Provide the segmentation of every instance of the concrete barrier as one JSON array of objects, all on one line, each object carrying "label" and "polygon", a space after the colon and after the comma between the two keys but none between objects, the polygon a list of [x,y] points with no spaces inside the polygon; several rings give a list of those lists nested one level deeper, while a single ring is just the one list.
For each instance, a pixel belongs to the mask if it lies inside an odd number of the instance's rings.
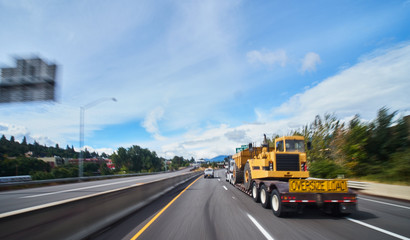
[{"label": "concrete barrier", "polygon": [[73,239],[82,239],[99,230],[112,224],[122,218],[139,209],[168,191],[178,185],[201,174],[197,172],[191,172],[184,174],[148,183],[107,192],[103,194],[96,194],[67,201],[54,204],[48,204],[38,209],[31,211],[27,210],[17,214],[3,215],[0,219],[0,239]]}]

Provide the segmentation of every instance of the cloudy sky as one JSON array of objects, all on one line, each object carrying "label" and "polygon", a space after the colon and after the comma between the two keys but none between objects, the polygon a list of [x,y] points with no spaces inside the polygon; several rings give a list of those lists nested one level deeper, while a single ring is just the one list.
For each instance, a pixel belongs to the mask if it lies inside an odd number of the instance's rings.
[{"label": "cloudy sky", "polygon": [[221,154],[233,154],[236,147],[251,142],[261,143],[264,132],[269,136],[275,133],[284,135],[313,121],[316,114],[333,113],[340,119],[348,119],[357,113],[365,120],[372,120],[380,108],[385,106],[404,115],[410,114],[410,1],[399,0],[383,1],[372,0],[366,1],[293,1],[269,0],[247,1],[234,0],[174,1],[128,0],[47,1],[0,0],[0,67],[15,67],[15,57],[39,56],[58,65],[58,102],[45,102],[0,104],[0,133],[9,138],[12,134],[20,142],[24,135],[31,143],[35,140],[41,144],[79,147],[79,129],[80,107],[102,98],[115,97],[118,101],[103,101],[85,111],[85,144],[88,149],[110,153],[121,147],[136,145],[156,151],[158,155],[169,158],[175,155],[198,158],[211,158]]}]

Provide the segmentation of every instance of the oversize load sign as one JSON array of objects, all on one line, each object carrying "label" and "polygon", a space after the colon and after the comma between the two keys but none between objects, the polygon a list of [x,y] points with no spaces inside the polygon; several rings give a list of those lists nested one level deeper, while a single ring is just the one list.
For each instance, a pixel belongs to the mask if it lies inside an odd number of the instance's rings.
[{"label": "oversize load sign", "polygon": [[348,192],[347,181],[345,180],[314,180],[294,179],[290,179],[289,182],[289,192],[303,192],[326,193],[346,193]]}]

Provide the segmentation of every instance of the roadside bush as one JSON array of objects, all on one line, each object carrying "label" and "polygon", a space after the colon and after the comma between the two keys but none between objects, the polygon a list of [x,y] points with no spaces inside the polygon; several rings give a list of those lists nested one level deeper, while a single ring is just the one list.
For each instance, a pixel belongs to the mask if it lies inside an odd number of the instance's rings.
[{"label": "roadside bush", "polygon": [[32,178],[32,180],[39,180],[54,179],[54,175],[48,172],[42,171],[38,171],[34,172],[30,174]]},{"label": "roadside bush", "polygon": [[410,150],[405,150],[407,151],[399,152],[395,153],[391,155],[391,162],[389,167],[385,171],[387,180],[388,179],[394,181],[402,181],[409,182],[410,184]]},{"label": "roadside bush", "polygon": [[347,171],[342,167],[338,165],[332,161],[331,160],[323,159],[324,160],[319,160],[312,162],[309,168],[310,173],[311,177],[322,178],[335,178],[339,175],[346,175]]},{"label": "roadside bush", "polygon": [[75,176],[70,175],[72,174],[68,169],[60,167],[56,167],[58,168],[54,168],[51,173],[52,173],[53,176],[54,174],[54,178],[62,178],[77,177]]}]

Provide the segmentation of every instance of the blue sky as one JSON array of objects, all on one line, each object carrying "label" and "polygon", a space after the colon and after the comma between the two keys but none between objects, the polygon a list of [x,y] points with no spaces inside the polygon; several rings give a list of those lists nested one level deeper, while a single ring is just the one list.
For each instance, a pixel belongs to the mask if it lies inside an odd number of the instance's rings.
[{"label": "blue sky", "polygon": [[103,97],[116,97],[117,102],[105,101],[85,111],[85,144],[88,149],[110,153],[120,147],[137,145],[154,150],[161,156],[168,157],[179,156],[199,158],[210,158],[222,154],[232,154],[237,146],[251,142],[261,143],[264,132],[269,136],[275,133],[286,134],[313,121],[315,114],[334,113],[341,119],[346,120],[359,113],[364,120],[372,120],[381,107],[386,106],[404,115],[410,113],[410,19],[410,1],[241,1],[11,1],[0,0],[0,67],[14,66],[13,56],[24,57],[36,55],[59,65],[59,102],[0,104],[0,134],[14,135],[18,141],[25,136],[30,140],[49,145],[72,146],[78,148],[80,107]]}]

